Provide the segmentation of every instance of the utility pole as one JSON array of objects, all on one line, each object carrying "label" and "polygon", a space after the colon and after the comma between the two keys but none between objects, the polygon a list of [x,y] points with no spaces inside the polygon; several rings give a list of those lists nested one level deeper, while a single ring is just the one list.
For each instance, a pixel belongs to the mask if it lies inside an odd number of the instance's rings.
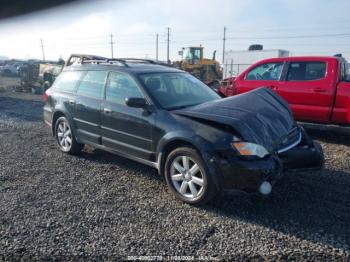
[{"label": "utility pole", "polygon": [[40,38],[42,52],[43,61],[45,61],[45,57],[44,50],[43,40],[41,39]]},{"label": "utility pole", "polygon": [[110,37],[111,53],[111,58],[113,59],[114,58],[113,49],[113,43],[114,45],[113,38],[113,34],[111,34]]},{"label": "utility pole", "polygon": [[158,61],[158,34],[156,34],[156,61]]},{"label": "utility pole", "polygon": [[170,36],[170,29],[171,28],[167,27],[167,63],[170,64],[169,51]]},{"label": "utility pole", "polygon": [[226,35],[226,27],[224,27],[224,31],[223,42],[223,48],[222,59],[222,63],[224,66],[225,58],[225,49]]}]

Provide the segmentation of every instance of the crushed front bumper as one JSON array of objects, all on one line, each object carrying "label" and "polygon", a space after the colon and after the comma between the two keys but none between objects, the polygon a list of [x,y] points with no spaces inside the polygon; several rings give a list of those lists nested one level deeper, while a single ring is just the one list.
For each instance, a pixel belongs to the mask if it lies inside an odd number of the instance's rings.
[{"label": "crushed front bumper", "polygon": [[290,170],[313,169],[319,169],[323,167],[324,163],[324,158],[322,148],[318,143],[314,142],[304,133],[303,139],[300,144],[289,150],[279,154],[271,155],[262,159],[250,158],[252,159],[247,159],[236,156],[225,154],[213,157],[209,160],[212,164],[212,171],[215,172],[215,176],[219,189],[226,190],[238,189],[250,192],[257,191],[262,183],[266,181],[272,185],[283,176],[283,171]]}]

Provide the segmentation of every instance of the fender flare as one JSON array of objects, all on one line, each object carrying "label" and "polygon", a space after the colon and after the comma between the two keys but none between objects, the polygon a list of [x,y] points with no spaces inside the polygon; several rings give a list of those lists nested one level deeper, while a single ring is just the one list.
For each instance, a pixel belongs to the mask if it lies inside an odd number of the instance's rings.
[{"label": "fender flare", "polygon": [[52,115],[52,131],[53,137],[55,134],[55,121],[54,121],[58,114],[65,116],[69,122],[71,126],[72,132],[75,138],[78,143],[81,143],[81,141],[78,136],[76,131],[77,129],[73,118],[71,114],[62,106],[57,106],[54,111]]},{"label": "fender flare", "polygon": [[167,147],[175,141],[180,143],[183,142],[186,144],[192,145],[195,148],[202,158],[207,170],[212,176],[214,182],[217,189],[220,190],[222,186],[222,175],[216,172],[216,168],[212,165],[208,165],[207,163],[211,162],[212,157],[210,153],[211,148],[211,144],[203,138],[191,132],[187,131],[176,131],[168,133],[163,137],[160,140],[157,147],[157,152],[158,172],[162,175],[164,171],[165,163],[167,155],[166,156]]}]

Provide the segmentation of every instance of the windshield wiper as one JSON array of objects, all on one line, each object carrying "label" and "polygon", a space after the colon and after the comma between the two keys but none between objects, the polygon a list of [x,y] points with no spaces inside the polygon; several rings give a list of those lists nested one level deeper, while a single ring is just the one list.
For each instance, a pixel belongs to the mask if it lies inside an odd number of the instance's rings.
[{"label": "windshield wiper", "polygon": [[203,103],[197,103],[195,104],[186,105],[176,106],[165,108],[168,110],[176,110],[185,108],[190,107],[192,107]]},{"label": "windshield wiper", "polygon": [[176,110],[186,108],[191,106],[193,105],[184,105],[180,106],[176,106],[165,108],[168,110]]}]

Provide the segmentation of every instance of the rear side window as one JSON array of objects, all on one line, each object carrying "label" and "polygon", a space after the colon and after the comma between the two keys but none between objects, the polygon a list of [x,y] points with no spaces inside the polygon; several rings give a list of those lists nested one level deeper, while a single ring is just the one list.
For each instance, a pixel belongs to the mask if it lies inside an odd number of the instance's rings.
[{"label": "rear side window", "polygon": [[290,81],[307,81],[321,79],[325,77],[326,71],[326,63],[324,62],[292,62],[290,64],[287,76],[287,80]]},{"label": "rear side window", "polygon": [[54,89],[60,91],[73,93],[78,82],[82,76],[85,72],[79,71],[69,71],[67,72],[62,72],[56,80],[54,84]]},{"label": "rear side window", "polygon": [[111,72],[109,76],[109,77],[106,88],[106,100],[112,102],[125,105],[125,99],[127,98],[134,97],[138,97],[142,98],[143,97],[142,93],[138,87],[138,86],[133,78],[126,74],[117,72]]},{"label": "rear side window", "polygon": [[260,65],[256,67],[249,71],[247,75],[245,80],[273,80],[277,81],[280,78],[283,66],[283,62],[279,62],[275,63],[268,63]]},{"label": "rear side window", "polygon": [[106,79],[107,73],[106,71],[88,71],[81,81],[78,87],[77,94],[85,96],[92,97],[90,98],[102,99],[104,94],[104,87]]}]

